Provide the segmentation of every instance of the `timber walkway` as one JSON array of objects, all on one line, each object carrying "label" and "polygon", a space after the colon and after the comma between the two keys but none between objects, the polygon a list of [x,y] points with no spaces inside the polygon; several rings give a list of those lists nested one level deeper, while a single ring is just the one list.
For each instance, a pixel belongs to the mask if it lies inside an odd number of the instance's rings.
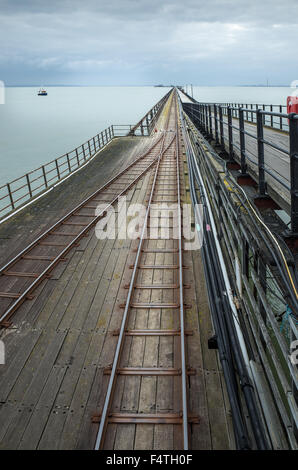
[{"label": "timber walkway", "polygon": [[268,195],[277,203],[276,209],[280,208],[286,211],[290,217],[294,234],[298,229],[298,167],[296,155],[298,151],[297,115],[292,115],[290,121],[282,105],[277,107],[266,105],[223,104],[209,103],[199,103],[185,95],[182,99],[184,108],[192,119],[201,127],[209,138],[214,140],[215,144],[228,154],[230,165],[237,162],[243,184],[249,184],[247,176],[251,176],[259,188],[259,196],[263,198]]},{"label": "timber walkway", "polygon": [[[183,250],[177,239],[97,239],[95,228],[102,212],[95,212],[99,203],[116,208],[116,223],[118,219],[117,199],[120,194],[127,195],[127,205],[144,203],[162,201],[184,202],[188,200],[186,189],[187,165],[183,158],[183,144],[180,132],[176,94],[172,92],[164,104],[155,126],[158,132],[138,137],[125,137],[113,140],[86,166],[39,199],[0,225],[2,270],[0,279],[2,328],[1,335],[6,351],[6,364],[0,366],[0,449],[187,449],[227,449],[235,447],[228,401],[221,368],[216,352],[208,349],[207,339],[213,332],[200,256]],[[118,362],[114,362],[118,344],[121,352]],[[132,282],[133,265],[137,276]],[[133,295],[128,299],[130,282]],[[126,311],[128,322],[122,323]],[[24,238],[29,248],[24,250]]]}]

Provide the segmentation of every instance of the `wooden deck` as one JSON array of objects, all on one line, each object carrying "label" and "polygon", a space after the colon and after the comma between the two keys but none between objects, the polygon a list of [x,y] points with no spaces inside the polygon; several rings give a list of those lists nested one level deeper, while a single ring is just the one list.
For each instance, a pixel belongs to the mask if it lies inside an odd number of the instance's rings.
[{"label": "wooden deck", "polygon": [[[99,413],[104,400],[108,379],[103,370],[112,363],[117,337],[112,333],[120,326],[122,311],[120,304],[126,300],[126,292],[123,287],[128,281],[131,273],[129,267],[134,257],[135,242],[130,240],[98,240],[93,232],[68,254],[67,261],[56,267],[52,277],[39,286],[33,300],[25,302],[13,317],[13,326],[0,332],[6,348],[6,365],[0,365],[0,449],[93,449],[98,424],[92,423],[92,416]],[[187,348],[190,366],[196,369],[196,375],[190,376],[191,392],[191,410],[200,416],[200,423],[192,425],[192,449],[225,449],[234,448],[229,407],[223,379],[216,352],[208,350],[207,339],[213,335],[200,252],[187,252],[186,280],[192,286],[187,291],[187,300],[193,307],[187,311],[186,329],[192,329],[195,333],[187,339]],[[0,228],[0,235],[2,239],[1,264],[21,247],[35,237],[39,227],[44,228],[108,179],[112,172],[127,164],[145,142],[141,139],[121,140],[107,147],[94,162],[62,185]],[[108,437],[106,446],[111,449],[165,449],[173,449],[177,446],[173,425],[122,425],[115,425]],[[172,337],[130,337],[125,352],[127,366],[175,366],[176,341]],[[121,377],[117,405],[123,411],[150,411],[149,388],[154,383],[145,377]],[[134,316],[130,327],[166,328],[172,320],[162,311],[153,314],[144,308]],[[167,408],[171,394],[175,393],[173,377],[155,377],[155,388],[161,410]],[[149,173],[128,193],[128,201],[141,203],[145,199],[150,177]],[[157,264],[169,261],[170,254],[156,254],[151,261]],[[161,249],[172,241],[159,240],[155,242]],[[161,276],[157,269],[156,276]]]}]

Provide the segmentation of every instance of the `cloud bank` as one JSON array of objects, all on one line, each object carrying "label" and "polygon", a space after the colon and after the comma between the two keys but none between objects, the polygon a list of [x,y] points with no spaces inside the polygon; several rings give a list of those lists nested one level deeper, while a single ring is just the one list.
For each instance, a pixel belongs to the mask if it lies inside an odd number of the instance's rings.
[{"label": "cloud bank", "polygon": [[264,84],[268,78],[271,84],[287,84],[298,78],[297,62],[298,16],[298,0],[265,0],[261,2],[256,0],[211,0],[207,2],[199,0],[150,0],[84,0],[64,0],[47,2],[43,0],[0,0],[0,40],[2,44],[0,58],[0,79],[9,85],[51,84],[106,85],[147,85],[159,83],[210,85]]}]

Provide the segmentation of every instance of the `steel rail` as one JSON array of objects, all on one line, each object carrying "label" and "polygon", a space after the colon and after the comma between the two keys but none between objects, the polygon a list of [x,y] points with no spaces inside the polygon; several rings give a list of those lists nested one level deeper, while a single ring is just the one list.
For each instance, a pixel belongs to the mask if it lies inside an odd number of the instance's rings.
[{"label": "steel rail", "polygon": [[177,182],[178,216],[178,222],[179,232],[178,236],[179,256],[179,288],[180,310],[180,325],[181,333],[180,337],[181,347],[181,364],[182,398],[183,424],[183,430],[184,450],[188,450],[189,446],[188,429],[188,417],[187,394],[187,381],[186,364],[185,341],[184,311],[183,277],[183,265],[182,254],[183,250],[182,245],[182,231],[181,208],[180,179],[179,156],[178,130],[177,107],[177,99],[175,102],[176,126],[176,160]]},{"label": "steel rail", "polygon": [[[160,162],[166,151],[174,140],[175,136],[173,138],[170,144],[164,149],[166,131],[163,132],[162,147],[157,162],[154,174],[154,177],[148,203],[138,247],[128,291],[125,307],[119,332],[119,335],[115,353],[108,387],[106,394],[99,427],[97,434],[94,450],[98,450],[103,448],[108,421],[108,417],[116,383],[116,377],[122,350],[123,348],[125,333],[132,296],[134,290],[134,286],[141,253],[144,240],[145,231],[147,227],[149,213],[157,178]],[[166,127],[167,129],[170,113],[169,113]]]},{"label": "steel rail", "polygon": [[[101,415],[100,423],[95,444],[95,450],[103,449],[106,433],[109,422],[109,418],[111,415],[110,409],[114,398],[114,394],[116,383],[116,378],[120,370],[119,367],[123,347],[127,330],[126,328],[129,316],[130,309],[133,305],[132,300],[137,274],[137,269],[141,266],[140,261],[144,240],[145,231],[148,225],[149,213],[155,192],[158,193],[156,186],[159,175],[160,166],[163,158],[170,147],[175,143],[175,147],[177,183],[179,179],[179,155],[177,126],[176,124],[176,132],[167,147],[162,149],[155,171],[141,234],[134,265],[132,265],[133,271],[128,289],[128,293],[124,309],[120,330],[117,331],[118,339],[112,367],[110,372],[110,378]],[[178,285],[174,287],[179,289],[180,306],[180,321],[181,353],[181,370],[182,384],[182,394],[183,410],[181,420],[183,427],[183,449],[188,450],[188,422],[186,380],[187,373],[186,369],[184,337],[185,339],[183,298],[182,253],[181,230],[181,213],[179,213],[180,229],[180,244],[177,252],[180,252],[179,260],[180,280],[180,289]],[[175,120],[177,125],[177,101],[175,99],[174,104]],[[167,125],[164,127],[168,128],[171,112],[169,112]],[[148,304],[147,308],[154,308],[154,305]],[[180,204],[180,196],[177,195],[178,205]],[[177,192],[180,191],[180,180],[179,182]],[[167,371],[164,371],[162,375],[165,375]],[[129,422],[134,423],[131,419]],[[124,419],[129,419],[124,416]]]},{"label": "steel rail", "polygon": [[[27,299],[29,294],[45,279],[49,272],[51,272],[58,263],[89,230],[103,217],[106,210],[114,204],[120,196],[124,195],[156,162],[159,157],[155,157],[153,161],[130,183],[114,197],[112,201],[108,203],[104,210],[103,210],[80,232],[76,235],[74,237],[71,241],[39,275],[34,281],[6,311],[0,316],[0,325],[5,321],[7,321],[20,305]],[[15,264],[25,256],[28,252],[39,244],[39,242],[48,236],[50,232],[56,229],[60,226],[76,212],[83,207],[98,194],[103,191],[122,175],[148,155],[157,145],[161,141],[162,137],[160,137],[144,154],[139,157],[121,172],[120,172],[113,178],[98,190],[73,209],[66,215],[19,253],[3,267],[0,270],[0,276],[5,275],[4,271]]]}]

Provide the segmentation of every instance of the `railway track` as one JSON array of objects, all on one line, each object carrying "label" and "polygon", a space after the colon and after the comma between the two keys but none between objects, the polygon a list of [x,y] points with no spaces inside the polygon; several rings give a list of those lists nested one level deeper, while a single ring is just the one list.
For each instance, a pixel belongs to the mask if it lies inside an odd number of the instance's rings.
[{"label": "railway track", "polygon": [[[24,301],[32,299],[34,290],[46,279],[50,278],[52,270],[61,262],[65,261],[65,257],[72,248],[78,245],[81,239],[89,234],[99,220],[105,215],[105,211],[112,205],[117,202],[119,196],[123,196],[134,186],[136,182],[144,176],[156,162],[160,154],[163,143],[163,136],[155,137],[149,148],[122,171],[59,220],[8,262],[0,270],[0,327],[7,327],[11,325],[11,317]],[[97,205],[106,203],[105,209],[96,215]]]},{"label": "railway track", "polygon": [[[115,425],[164,425],[173,426],[175,448],[187,450],[189,446],[189,422],[198,423],[198,417],[188,415],[188,375],[196,373],[187,367],[185,341],[186,335],[192,332],[185,331],[184,320],[185,307],[184,296],[184,269],[183,260],[181,206],[180,195],[181,189],[177,110],[177,96],[173,93],[162,142],[162,148],[156,165],[153,171],[147,203],[146,213],[133,265],[129,266],[132,272],[129,284],[125,286],[128,291],[125,304],[121,306],[124,310],[120,330],[114,333],[118,338],[112,366],[106,369],[104,373],[110,375],[101,414],[93,417],[93,422],[99,423],[95,446],[96,450],[113,448],[113,435],[115,435]],[[127,367],[127,351],[132,338],[140,338],[157,337],[159,342],[166,337],[172,340],[173,367],[169,366],[168,353],[159,358],[159,363],[153,367],[149,357],[137,358],[137,363],[143,363],[140,367]],[[141,393],[142,384],[147,387],[145,393],[152,412],[139,404],[135,413],[131,410],[124,412],[120,405],[123,395],[123,376],[129,392],[134,388],[136,395]],[[172,222],[170,228],[171,235],[160,248],[160,232],[163,228],[162,221],[166,219],[161,213],[165,208],[160,207],[161,217],[154,215],[155,204],[175,204],[177,208],[176,215],[171,218]],[[158,219],[162,222],[157,231],[151,230],[152,219]],[[129,382],[130,377],[136,378],[138,385]],[[158,388],[163,391],[158,399]],[[148,327],[142,328],[135,328],[141,324]],[[172,324],[172,328],[164,328],[167,324]],[[161,448],[170,448],[161,443]],[[157,347],[162,350],[160,342]]]}]

